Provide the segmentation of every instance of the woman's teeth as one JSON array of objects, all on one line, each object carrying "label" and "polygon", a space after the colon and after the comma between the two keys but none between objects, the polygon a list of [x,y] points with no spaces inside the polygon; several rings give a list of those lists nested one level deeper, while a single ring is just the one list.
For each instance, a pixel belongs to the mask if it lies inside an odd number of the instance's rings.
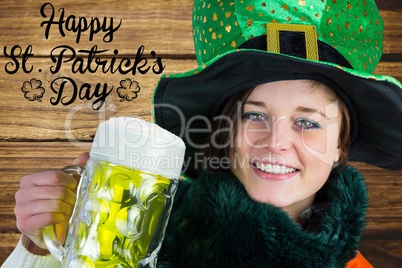
[{"label": "woman's teeth", "polygon": [[285,174],[295,172],[296,170],[297,169],[283,166],[267,164],[257,162],[253,164],[260,170],[268,173],[277,174]]}]

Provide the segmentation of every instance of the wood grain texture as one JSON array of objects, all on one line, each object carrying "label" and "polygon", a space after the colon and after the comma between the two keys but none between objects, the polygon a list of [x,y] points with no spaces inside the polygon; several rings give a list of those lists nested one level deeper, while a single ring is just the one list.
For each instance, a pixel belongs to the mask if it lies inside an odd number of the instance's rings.
[{"label": "wood grain texture", "polygon": [[45,25],[41,28],[41,23],[48,20],[52,13],[50,6],[44,9],[45,18],[40,14],[41,6],[47,1],[10,1],[1,0],[2,8],[0,12],[0,31],[3,44],[9,47],[17,44],[32,45],[37,55],[48,55],[51,50],[60,45],[74,46],[75,50],[90,48],[97,43],[102,49],[110,49],[108,54],[112,55],[114,49],[119,50],[120,55],[135,54],[138,46],[143,45],[149,50],[153,50],[161,54],[184,55],[194,53],[191,24],[192,1],[187,0],[147,1],[139,1],[133,0],[129,2],[113,1],[97,1],[91,0],[87,1],[77,0],[72,1],[62,0],[51,2],[54,8],[55,21],[60,20],[61,13],[60,8],[64,8],[64,19],[71,15],[78,17],[85,17],[89,23],[91,17],[98,17],[102,22],[104,18],[113,18],[115,27],[122,21],[120,28],[115,32],[112,43],[103,43],[104,34],[101,32],[94,36],[91,42],[88,31],[82,34],[78,45],[77,42],[76,33],[65,31],[65,37],[61,36],[57,26],[51,26],[47,40],[45,36]]},{"label": "wood grain texture", "polygon": [[[0,92],[0,107],[3,113],[8,115],[1,118],[0,123],[0,141],[42,140],[47,141],[58,140],[58,141],[74,139],[88,141],[92,139],[97,125],[104,120],[114,116],[130,115],[149,120],[151,119],[153,91],[161,75],[150,73],[144,75],[132,76],[108,73],[106,74],[100,73],[76,75],[71,72],[70,67],[65,65],[58,73],[53,75],[49,71],[37,72],[33,75],[19,72],[14,75],[6,75],[4,69],[0,70],[2,88]],[[52,91],[51,86],[58,77],[74,77],[74,83],[77,87],[76,91],[80,92],[80,87],[86,83],[92,86],[89,90],[93,95],[99,83],[103,91],[103,85],[107,84],[107,91],[111,91],[102,107],[99,111],[93,110],[93,103],[100,98],[94,97],[90,100],[85,99],[81,100],[78,95],[71,105],[64,105],[60,102],[53,105],[50,100],[57,98],[59,94]],[[33,78],[42,82],[42,87],[46,90],[41,102],[26,100],[21,89],[25,80],[29,81]],[[121,81],[127,79],[138,82],[140,89],[137,98],[131,101],[123,100],[116,93]],[[165,73],[172,73],[183,72],[196,67],[196,60],[164,60],[165,68]],[[65,102],[72,99],[74,90],[70,81],[61,96],[66,98]],[[50,62],[41,58],[32,60],[32,66],[45,66]],[[7,62],[0,58],[1,67]],[[57,84],[54,89],[60,92]]]},{"label": "wood grain texture", "polygon": [[[61,45],[70,46],[81,57],[80,49],[89,49],[96,45],[99,50],[105,50],[102,54],[102,59],[110,61],[114,58],[117,62],[125,58],[134,61],[141,46],[145,47],[143,55],[151,66],[153,61],[151,51],[161,58],[165,66],[164,73],[184,72],[196,67],[191,25],[192,0],[125,1],[105,0],[62,0],[52,1],[56,16],[60,15],[59,8],[64,8],[66,16],[72,15],[88,18],[113,18],[115,24],[122,20],[121,27],[115,32],[112,42],[104,42],[102,33],[96,34],[91,42],[87,31],[82,34],[78,44],[75,33],[67,31],[64,37],[53,26],[47,39],[44,34],[45,28],[39,25],[45,20],[39,12],[45,1],[12,1],[0,0],[0,103],[0,209],[0,265],[5,260],[14,247],[19,237],[14,214],[14,195],[19,186],[20,178],[28,174],[52,168],[58,169],[71,163],[75,157],[90,148],[97,124],[112,116],[129,115],[151,120],[152,92],[160,77],[149,70],[146,74],[134,73],[124,74],[98,71],[93,74],[87,71],[82,74],[72,73],[71,62],[66,62],[58,72],[52,73],[49,68],[54,64],[51,60],[50,56],[54,48]],[[376,267],[401,267],[402,261],[402,171],[388,171],[360,163],[353,163],[364,175],[369,193],[370,204],[367,215],[367,225],[362,241],[361,250],[365,257]],[[402,0],[376,0],[385,23],[383,57],[375,72],[390,75],[402,81]],[[61,77],[73,77],[78,87],[86,83],[94,89],[98,83],[113,89],[100,110],[96,111],[90,106],[93,101],[76,99],[71,105],[52,105],[50,100],[58,95],[51,90],[52,82]],[[28,59],[28,67],[33,66],[32,72],[26,73],[20,70],[12,75],[5,73],[5,66],[11,60],[4,56],[3,48],[7,46],[6,53],[15,45],[19,45],[24,50],[31,44],[34,55]],[[46,91],[40,101],[28,101],[21,90],[24,81],[29,81],[33,78],[40,80]],[[116,92],[122,80],[128,79],[138,82],[141,88],[136,99],[124,102]],[[55,87],[60,86],[61,80],[57,80]],[[50,5],[46,10],[46,14],[50,14]],[[64,96],[71,96],[71,91]]]}]

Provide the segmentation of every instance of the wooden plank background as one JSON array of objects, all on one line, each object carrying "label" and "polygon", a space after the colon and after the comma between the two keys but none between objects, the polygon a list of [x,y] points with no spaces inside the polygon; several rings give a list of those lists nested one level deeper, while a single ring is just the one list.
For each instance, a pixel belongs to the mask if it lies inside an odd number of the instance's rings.
[{"label": "wooden plank background", "polygon": [[[120,28],[114,33],[112,42],[103,39],[105,33],[100,32],[95,34],[91,42],[88,30],[80,35],[80,43],[76,43],[77,33],[69,32],[63,37],[55,24],[51,27],[48,38],[45,38],[45,28],[40,26],[43,21],[48,20],[52,10],[49,4],[45,9],[46,18],[41,16],[40,10],[44,2],[38,1],[12,1],[0,0],[0,42],[2,50],[0,54],[0,240],[0,265],[12,250],[19,236],[13,213],[14,201],[14,194],[18,188],[20,178],[26,174],[51,168],[60,168],[69,164],[76,156],[89,149],[97,124],[112,116],[130,115],[150,120],[152,91],[158,80],[160,74],[154,74],[151,70],[144,74],[138,72],[125,74],[98,71],[94,73],[87,71],[82,74],[72,72],[71,62],[63,63],[62,68],[53,74],[49,66],[56,65],[51,61],[52,50],[58,46],[65,45],[73,48],[77,55],[85,55],[77,51],[82,49],[87,50],[97,44],[98,50],[108,50],[101,54],[102,59],[121,61],[124,57],[135,61],[139,47],[144,46],[143,57],[148,59],[147,66],[153,66],[155,60],[160,57],[165,73],[182,72],[196,67],[192,37],[191,20],[192,0],[123,1],[109,0],[68,0],[52,1],[56,20],[60,20],[61,8],[65,9],[65,19],[72,15],[87,18],[99,18],[101,23],[106,16],[108,25],[112,17],[115,28],[122,21]],[[362,163],[354,163],[366,177],[369,191],[370,205],[367,216],[368,222],[360,250],[375,267],[402,267],[402,171],[385,171]],[[384,18],[385,28],[384,56],[375,72],[391,75],[402,81],[402,2],[398,0],[378,0],[377,3]],[[56,88],[60,86],[59,77],[71,77],[79,87],[88,82],[91,86],[91,95],[99,82],[102,87],[106,82],[109,90],[113,87],[102,108],[96,111],[91,108],[92,100],[76,100],[70,105],[54,104],[50,101],[58,95],[51,90],[52,81]],[[46,90],[44,96],[38,100],[30,101],[24,98],[24,94],[21,90],[24,82],[33,79],[42,81],[42,87]],[[117,93],[120,82],[126,79],[138,82],[141,88],[136,99],[130,101],[121,99]],[[22,63],[22,55],[27,49],[32,55],[26,61],[26,68],[32,72],[24,72],[21,65],[14,74],[8,74],[17,66],[8,64],[14,60],[6,56],[16,44],[21,48],[13,50],[15,55],[21,54],[17,60]],[[154,51],[156,56],[152,58],[151,51]]]}]

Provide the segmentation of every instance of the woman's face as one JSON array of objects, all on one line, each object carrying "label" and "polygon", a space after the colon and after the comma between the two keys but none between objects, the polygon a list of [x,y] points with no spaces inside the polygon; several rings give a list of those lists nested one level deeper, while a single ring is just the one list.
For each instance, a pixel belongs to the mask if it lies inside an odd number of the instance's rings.
[{"label": "woman's face", "polygon": [[294,218],[299,217],[301,212],[311,206],[316,193],[323,185],[327,179],[334,163],[339,159],[340,153],[338,142],[341,118],[337,102],[332,100],[330,94],[320,87],[314,87],[306,80],[288,80],[262,84],[256,87],[245,101],[238,124],[235,128],[235,134],[234,145],[230,151],[231,169],[244,186],[249,196],[257,202],[267,203],[284,209]]}]

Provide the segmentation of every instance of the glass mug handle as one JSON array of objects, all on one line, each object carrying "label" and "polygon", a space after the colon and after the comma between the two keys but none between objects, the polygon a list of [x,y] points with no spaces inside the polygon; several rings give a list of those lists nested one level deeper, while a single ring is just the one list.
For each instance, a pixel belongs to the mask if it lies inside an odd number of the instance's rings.
[{"label": "glass mug handle", "polygon": [[[65,250],[63,246],[58,239],[55,227],[55,225],[51,225],[43,228],[42,233],[43,239],[50,253],[55,257],[61,262],[64,256]],[[81,178],[83,173],[86,169],[84,167],[77,165],[72,165],[65,167],[60,170],[76,178]],[[79,198],[81,187],[82,180],[80,179],[77,189],[77,201]],[[69,225],[71,224],[71,220],[76,211],[75,211],[77,206],[75,205],[73,210],[72,215],[68,224]]]}]

